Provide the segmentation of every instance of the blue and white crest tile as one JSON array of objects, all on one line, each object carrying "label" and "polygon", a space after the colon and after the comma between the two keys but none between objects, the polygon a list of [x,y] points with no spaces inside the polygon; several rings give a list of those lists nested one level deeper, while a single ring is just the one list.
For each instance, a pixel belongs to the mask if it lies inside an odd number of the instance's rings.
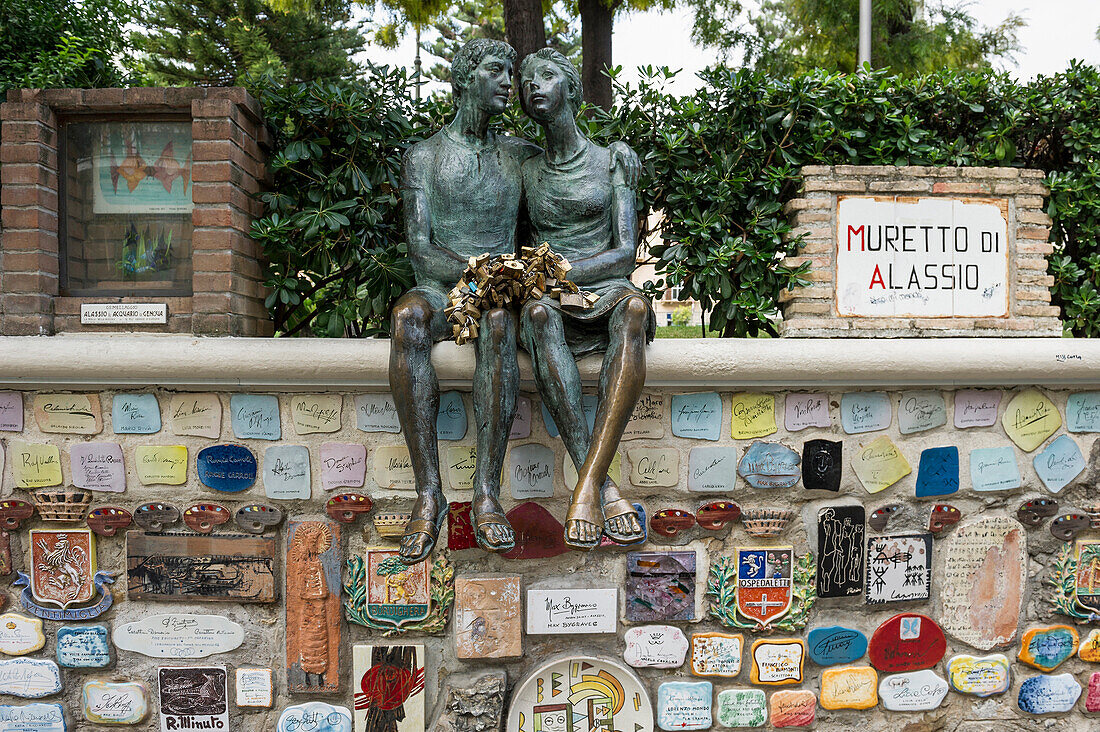
[{"label": "blue and white crest tile", "polygon": [[324,702],[313,701],[286,708],[279,717],[276,728],[277,732],[346,732],[353,732],[353,725],[351,713],[346,707],[332,705]]},{"label": "blue and white crest tile", "polygon": [[1056,675],[1037,675],[1024,680],[1019,688],[1017,704],[1022,711],[1033,714],[1063,713],[1073,709],[1082,692],[1082,686],[1070,672]]},{"label": "blue and white crest tile", "polygon": [[753,488],[789,488],[795,485],[801,477],[801,456],[794,450],[780,443],[755,441],[747,449],[738,466],[738,472]]},{"label": "blue and white crest tile", "polygon": [[844,432],[848,434],[857,434],[887,429],[891,425],[892,415],[891,400],[885,392],[850,392],[842,395],[841,402],[841,419]]},{"label": "blue and white crest tile", "polygon": [[713,685],[709,682],[677,682],[663,682],[658,688],[657,717],[658,727],[667,732],[678,732],[682,730],[698,730],[710,728],[713,724],[712,711]]},{"label": "blue and white crest tile", "polygon": [[975,491],[984,492],[1013,490],[1021,486],[1022,480],[1013,446],[987,448],[977,448],[971,451],[969,456],[971,483]]},{"label": "blue and white crest tile", "polygon": [[450,391],[440,394],[439,408],[436,425],[438,439],[450,441],[460,440],[465,437],[468,427],[468,419],[465,405],[461,393],[456,391]]},{"label": "blue and white crest tile", "polygon": [[808,655],[813,662],[820,666],[832,666],[857,661],[867,652],[868,640],[865,634],[857,630],[840,626],[830,626],[810,629],[807,637]]},{"label": "blue and white crest tile", "polygon": [[1066,414],[1066,424],[1069,432],[1077,433],[1100,432],[1100,391],[1074,393],[1068,396]]},{"label": "blue and white crest tile", "polygon": [[25,705],[0,705],[0,732],[66,732],[67,728],[62,705],[53,703],[34,703]]},{"label": "blue and white crest tile", "polygon": [[196,459],[196,468],[199,479],[205,486],[221,492],[234,493],[248,489],[255,483],[258,467],[256,458],[250,449],[241,445],[229,444],[219,444],[206,447],[198,452]]},{"label": "blue and white crest tile", "polygon": [[705,393],[673,394],[671,401],[671,431],[675,436],[692,439],[710,440],[715,441],[719,439],[721,431],[723,409],[720,395],[715,392],[703,392]]},{"label": "blue and white crest tile", "polygon": [[112,423],[113,431],[117,434],[152,434],[160,431],[162,424],[158,400],[153,393],[117,393],[112,400]]},{"label": "blue and white crest tile", "polygon": [[1081,450],[1074,439],[1064,434],[1058,437],[1034,457],[1033,464],[1037,474],[1049,491],[1058,493],[1084,471],[1086,462]]},{"label": "blue and white crest tile", "polygon": [[916,498],[948,495],[956,493],[959,489],[959,452],[956,446],[928,448],[921,452],[915,491]]},{"label": "blue and white crest tile", "polygon": [[62,667],[71,668],[102,668],[110,665],[112,658],[107,628],[101,625],[90,626],[63,626],[57,630],[56,654],[57,660]]},{"label": "blue and white crest tile", "polygon": [[898,410],[898,422],[900,434],[910,434],[928,430],[945,425],[947,421],[947,413],[945,400],[943,394],[938,391],[910,391],[901,393]]},{"label": "blue and white crest tile", "polygon": [[234,434],[238,439],[254,439],[277,440],[281,439],[281,427],[278,397],[273,395],[233,394],[230,400],[231,423]]}]

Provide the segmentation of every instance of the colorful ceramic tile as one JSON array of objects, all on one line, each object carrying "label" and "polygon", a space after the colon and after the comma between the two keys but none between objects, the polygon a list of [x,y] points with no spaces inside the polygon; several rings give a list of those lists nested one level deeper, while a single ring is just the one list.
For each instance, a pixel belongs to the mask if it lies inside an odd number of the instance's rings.
[{"label": "colorful ceramic tile", "polygon": [[[646,687],[629,668],[614,660],[581,655],[542,662],[516,685],[508,713],[506,730],[540,730],[544,732],[571,732],[594,725],[603,730],[619,730],[625,732],[653,732],[653,706]],[[598,719],[592,720],[593,713],[598,713]]]},{"label": "colorful ceramic tile", "polygon": [[1020,661],[1045,672],[1052,671],[1072,656],[1077,649],[1079,641],[1079,634],[1075,628],[1065,625],[1053,625],[1055,626],[1032,628],[1026,631],[1021,640],[1021,647],[1017,657]]},{"label": "colorful ceramic tile", "polygon": [[134,462],[139,481],[144,485],[184,485],[187,481],[188,456],[186,445],[140,445],[134,448]]},{"label": "colorful ceramic tile", "polygon": [[269,668],[247,667],[238,667],[235,672],[235,695],[236,705],[240,708],[269,708],[273,706],[274,697],[273,686],[273,670]]},{"label": "colorful ceramic tile", "polygon": [[737,547],[736,552],[736,611],[746,618],[756,622],[762,629],[790,611],[793,598],[793,576],[794,556],[793,545],[772,547]]},{"label": "colorful ceramic tile", "polygon": [[290,521],[287,528],[285,594],[287,688],[294,693],[335,693],[340,687],[339,653],[341,632],[341,584],[342,562],[339,524],[325,521]]},{"label": "colorful ceramic tile", "polygon": [[459,441],[465,437],[468,427],[468,418],[464,402],[461,393],[453,390],[440,394],[439,409],[436,422],[438,440]]},{"label": "colorful ceramic tile", "polygon": [[712,501],[702,505],[697,509],[696,516],[698,525],[703,529],[709,531],[719,531],[728,524],[738,521],[741,516],[741,509],[737,504],[729,501]]},{"label": "colorful ceramic tile", "polygon": [[112,635],[113,643],[120,649],[139,653],[152,658],[197,659],[234,650],[244,642],[244,627],[221,615],[203,615],[179,613],[145,616],[137,621],[115,626]]},{"label": "colorful ceramic tile", "polygon": [[930,594],[932,535],[928,533],[916,533],[878,536],[868,539],[867,555],[866,603],[873,604],[928,599]]},{"label": "colorful ceramic tile", "polygon": [[665,437],[665,416],[666,410],[665,403],[666,399],[665,394],[643,393],[636,402],[629,420],[622,436],[621,440],[642,439],[658,439]]},{"label": "colorful ceramic tile", "polygon": [[617,588],[603,589],[528,589],[526,606],[527,622],[526,633],[531,635],[601,633],[616,633],[618,614]]},{"label": "colorful ceramic tile", "polygon": [[[582,412],[590,432],[594,428],[595,415],[598,405],[598,397],[594,394],[584,394],[582,397]],[[555,438],[559,437],[559,431],[544,402],[541,402],[541,412],[545,428],[550,438]]]},{"label": "colorful ceramic tile", "polygon": [[713,725],[712,710],[713,688],[711,682],[684,682],[673,681],[661,683],[658,689],[657,714],[658,727],[669,732],[678,732],[682,730],[700,730],[709,728]]},{"label": "colorful ceramic tile", "polygon": [[901,613],[883,622],[873,633],[869,643],[868,654],[871,665],[880,671],[891,673],[931,668],[939,663],[946,651],[946,639],[939,625],[929,617],[914,613]]},{"label": "colorful ceramic tile", "polygon": [[763,727],[767,719],[767,708],[765,691],[759,689],[726,689],[717,694],[717,720],[721,726],[731,728],[746,728]]},{"label": "colorful ceramic tile", "polygon": [[127,528],[132,524],[133,516],[128,510],[116,507],[99,507],[92,510],[86,518],[86,522],[89,527],[97,536],[106,537],[115,536],[119,531]]},{"label": "colorful ceramic tile", "polygon": [[455,581],[454,629],[456,657],[462,659],[499,658],[516,658],[522,656],[522,636],[521,577],[517,575],[492,575],[494,576],[458,577]]},{"label": "colorful ceramic tile", "polygon": [[126,473],[122,448],[119,443],[99,442],[75,443],[69,447],[72,482],[77,488],[96,491],[121,492],[126,489]]},{"label": "colorful ceramic tile", "polygon": [[230,400],[230,410],[232,429],[237,439],[254,439],[277,440],[281,439],[281,424],[278,397],[273,395],[233,394]]},{"label": "colorful ceramic tile", "polygon": [[94,435],[102,431],[102,414],[98,394],[83,394],[39,393],[33,397],[33,412],[39,428],[42,432]]},{"label": "colorful ceramic tile", "polygon": [[202,484],[219,492],[236,493],[250,488],[256,480],[258,467],[256,458],[250,449],[241,445],[229,444],[207,446],[199,451],[196,458],[196,471]]},{"label": "colorful ceramic tile", "polygon": [[897,446],[886,436],[882,436],[864,445],[860,445],[852,460],[853,469],[865,489],[872,494],[877,493],[893,485],[912,472],[909,464]]},{"label": "colorful ceramic tile", "polygon": [[119,682],[87,681],[82,688],[82,707],[84,718],[91,722],[110,725],[134,725],[143,721],[149,712],[145,686],[138,682]]},{"label": "colorful ceramic tile", "polygon": [[1014,449],[1010,446],[978,448],[971,451],[969,456],[971,481],[973,489],[980,492],[1013,490],[1020,487],[1022,481]]},{"label": "colorful ceramic tile", "polygon": [[0,732],[67,732],[63,708],[60,704],[33,703],[26,705],[0,705]]},{"label": "colorful ceramic tile", "polygon": [[700,676],[736,677],[740,671],[744,640],[742,635],[717,632],[693,634],[691,640],[691,670],[693,674]]},{"label": "colorful ceramic tile", "polygon": [[101,625],[90,626],[64,626],[58,629],[56,643],[56,657],[60,666],[67,668],[104,668],[112,663],[112,657],[107,628]]},{"label": "colorful ceramic tile", "polygon": [[12,468],[12,474],[16,487],[29,490],[60,485],[62,480],[60,452],[57,446],[48,444],[41,444],[12,441],[10,448],[10,460]]},{"label": "colorful ceramic tile", "polygon": [[828,395],[823,393],[790,393],[785,397],[784,421],[785,427],[788,432],[800,431],[809,427],[830,428],[831,424]]},{"label": "colorful ceramic tile", "polygon": [[[572,461],[571,457],[566,453],[563,458],[563,483],[565,487],[571,491],[575,488],[578,477],[576,468]],[[616,452],[613,458],[607,474],[611,481],[618,485],[622,485],[622,476],[621,472],[622,456],[622,452]]]},{"label": "colorful ceramic tile", "polygon": [[424,645],[354,645],[353,652],[354,725],[359,732],[423,732],[425,728],[425,685],[426,675]]},{"label": "colorful ceramic tile", "polygon": [[512,446],[509,451],[508,473],[510,490],[513,498],[520,500],[535,498],[553,497],[554,492],[554,475],[555,455],[551,448],[535,443]]},{"label": "colorful ceramic tile", "polygon": [[1090,518],[1086,514],[1080,513],[1068,513],[1059,516],[1052,521],[1049,527],[1050,533],[1056,538],[1062,541],[1072,541],[1081,531],[1090,528],[1091,522]]},{"label": "colorful ceramic tile", "polygon": [[804,661],[806,654],[806,643],[800,639],[761,639],[754,642],[750,652],[751,662],[750,679],[753,684],[779,684],[802,683]]},{"label": "colorful ceramic tile", "polygon": [[474,475],[475,475],[477,450],[475,446],[461,445],[450,445],[443,448],[442,453],[445,457],[441,468],[446,476],[449,487],[455,491],[469,491],[473,489]]},{"label": "colorful ceramic tile", "polygon": [[815,721],[817,698],[813,691],[802,689],[795,690],[781,690],[773,693],[769,701],[771,724],[776,728],[799,727],[812,727]]},{"label": "colorful ceramic tile", "polygon": [[[282,711],[277,723],[276,732],[302,732],[306,730],[310,732],[352,732],[353,728],[352,713],[346,707],[336,706],[324,702],[315,701],[291,706]],[[373,732],[381,732],[372,726]]]},{"label": "colorful ceramic tile", "polygon": [[508,440],[529,439],[531,432],[532,413],[531,400],[527,397],[521,396],[517,396],[516,403],[516,410],[511,427]]},{"label": "colorful ceramic tile", "polygon": [[471,514],[472,502],[450,502],[449,506],[450,510],[447,517],[447,548],[451,551],[458,551],[477,547],[472,524]]},{"label": "colorful ceramic tile", "polygon": [[[0,526],[11,531],[20,530],[22,522],[34,515],[35,509],[33,504],[19,499],[0,500]],[[5,569],[4,576],[11,574],[12,570],[10,556],[5,559],[1,556],[3,566],[0,569]],[[8,553],[10,554],[11,547],[9,540]]]},{"label": "colorful ceramic tile", "polygon": [[689,530],[695,526],[696,518],[694,514],[680,509],[663,509],[656,512],[650,520],[650,529],[658,535],[671,538],[677,536],[680,532]]},{"label": "colorful ceramic tile", "polygon": [[868,641],[865,635],[858,630],[837,626],[829,626],[811,629],[807,637],[808,655],[813,662],[821,666],[830,666],[854,662],[859,659],[867,652]]},{"label": "colorful ceramic tile", "polygon": [[331,497],[326,503],[326,513],[333,519],[341,523],[355,523],[358,518],[367,514],[372,510],[373,502],[368,496],[356,493],[342,493]]},{"label": "colorful ceramic tile", "polygon": [[802,477],[804,487],[808,490],[824,490],[832,492],[839,491],[842,474],[842,442],[822,439],[813,439],[805,442],[803,447],[802,462]]},{"label": "colorful ceramic tile", "polygon": [[1070,672],[1057,675],[1038,675],[1024,680],[1019,688],[1017,703],[1021,711],[1033,714],[1044,714],[1069,712],[1074,708],[1082,692],[1082,686]]},{"label": "colorful ceramic tile", "polygon": [[339,431],[342,425],[342,409],[343,397],[339,394],[296,394],[290,397],[291,420],[296,434],[301,435],[320,433],[331,433]]},{"label": "colorful ceramic tile", "polygon": [[926,711],[938,708],[948,693],[948,682],[929,669],[917,671],[890,675],[883,677],[879,684],[878,693],[884,708],[891,711]]},{"label": "colorful ceramic tile", "polygon": [[1039,526],[1045,519],[1055,515],[1059,507],[1058,500],[1051,498],[1037,498],[1026,501],[1017,509],[1016,516],[1019,521],[1026,526],[1031,527]]},{"label": "colorful ceramic tile", "polygon": [[705,393],[681,394],[671,395],[671,428],[673,435],[684,438],[695,439],[718,440],[721,432],[722,404],[720,395],[714,391]]},{"label": "colorful ceramic tile", "polygon": [[795,513],[793,509],[789,509],[766,507],[768,508],[747,508],[743,510],[742,515],[743,524],[746,532],[751,536],[759,538],[775,538],[781,535]]},{"label": "colorful ceramic tile", "polygon": [[385,489],[413,489],[416,485],[408,449],[403,446],[384,446],[375,449],[373,459],[373,477],[378,487]]},{"label": "colorful ceramic tile", "polygon": [[1002,425],[1007,435],[1018,447],[1026,452],[1031,452],[1041,445],[1046,439],[1055,433],[1062,424],[1062,420],[1057,408],[1045,395],[1036,389],[1028,389],[1016,394],[1009,402],[1001,419]]},{"label": "colorful ceramic tile", "polygon": [[731,438],[736,439],[755,439],[775,433],[777,429],[775,414],[775,397],[771,394],[749,393],[740,393],[731,395]]},{"label": "colorful ceramic tile", "polygon": [[958,429],[965,429],[975,427],[987,427],[996,424],[999,407],[1003,392],[999,390],[959,390],[954,393],[954,426]]},{"label": "colorful ceramic tile", "polygon": [[151,502],[140,505],[134,514],[134,521],[139,527],[149,531],[160,531],[178,522],[181,515],[179,509],[170,504],[158,502]]},{"label": "colorful ceramic tile", "polygon": [[899,430],[901,434],[910,434],[924,431],[945,425],[947,421],[947,414],[945,401],[942,393],[938,391],[908,391],[901,393],[898,409],[898,418]]},{"label": "colorful ceramic tile", "polygon": [[158,682],[161,732],[170,732],[174,730],[229,730],[227,676],[225,667],[221,666],[203,667],[160,667],[157,674]]},{"label": "colorful ceramic tile", "polygon": [[1085,661],[1095,663],[1100,663],[1100,629],[1090,629],[1088,634],[1081,642],[1077,651],[1079,658]]},{"label": "colorful ceramic tile", "polygon": [[688,479],[688,490],[695,492],[731,492],[735,486],[737,454],[736,448],[724,446],[692,447],[689,452]]},{"label": "colorful ceramic tile", "polygon": [[183,521],[188,528],[198,533],[207,534],[211,533],[215,527],[226,523],[230,520],[231,515],[227,508],[219,504],[213,503],[200,503],[187,507],[183,513]]},{"label": "colorful ceramic tile", "polygon": [[1087,712],[1096,712],[1100,711],[1100,672],[1093,672],[1089,678],[1089,684],[1085,704],[1085,708]]},{"label": "colorful ceramic tile", "polygon": [[921,452],[915,490],[917,498],[955,494],[959,488],[959,452],[956,446],[927,448]]},{"label": "colorful ceramic tile", "polygon": [[631,667],[677,668],[683,664],[688,648],[687,638],[679,628],[667,625],[649,625],[629,629],[624,636],[625,646],[624,659]]},{"label": "colorful ceramic tile", "polygon": [[941,617],[944,630],[954,638],[980,650],[989,650],[1012,642],[1016,639],[1018,619],[1025,600],[1028,562],[1026,530],[1015,519],[998,515],[959,526],[941,549],[944,563],[944,583],[941,594],[943,605]]},{"label": "colorful ceramic tile", "polygon": [[864,583],[865,509],[860,505],[827,506],[818,512],[817,540],[818,566],[816,588],[818,597],[845,597],[863,594]]},{"label": "colorful ceramic tile", "polygon": [[857,434],[886,429],[890,426],[892,418],[892,410],[890,398],[885,392],[850,392],[842,395],[841,404],[841,419],[844,432],[848,434]]},{"label": "colorful ceramic tile", "polygon": [[1058,437],[1034,457],[1033,464],[1036,472],[1048,490],[1057,494],[1085,470],[1086,462],[1080,448],[1072,438],[1064,434]]},{"label": "colorful ceramic tile", "polygon": [[327,491],[340,487],[362,487],[365,481],[367,449],[365,445],[352,443],[340,443],[326,442],[320,446],[320,467],[322,488]]},{"label": "colorful ceramic tile", "polygon": [[679,481],[679,467],[680,451],[675,448],[634,448],[627,451],[632,468],[630,481],[633,486],[641,488],[668,487],[675,487]]},{"label": "colorful ceramic tile", "polygon": [[128,581],[127,594],[128,600],[154,600],[192,603],[198,601],[215,601],[239,603],[274,603],[278,598],[276,575],[278,543],[277,537],[208,535],[161,535],[129,532],[126,538],[127,574]]},{"label": "colorful ceramic tile", "polygon": [[378,548],[372,548],[365,551],[365,612],[368,618],[376,622],[398,627],[402,624],[420,621],[428,617],[431,607],[429,565],[425,562],[407,565],[400,561],[398,550]]},{"label": "colorful ceramic tile", "polygon": [[169,419],[170,431],[177,436],[196,436],[215,439],[221,436],[222,414],[222,407],[219,395],[210,393],[199,394],[173,394],[169,404]]},{"label": "colorful ceramic tile", "polygon": [[771,443],[755,441],[748,447],[738,465],[738,472],[753,488],[789,488],[796,484],[801,474],[800,466],[801,458],[799,454],[785,445],[778,443]]},{"label": "colorful ceramic tile", "polygon": [[506,559],[540,559],[551,558],[569,551],[564,542],[564,526],[544,506],[532,501],[517,505],[506,514],[516,536],[515,548],[502,554]]},{"label": "colorful ceramic tile", "polygon": [[263,482],[266,497],[278,500],[305,500],[311,497],[311,474],[309,450],[306,446],[296,445],[272,445],[265,450],[263,464]]},{"label": "colorful ceramic tile", "polygon": [[0,694],[36,699],[59,693],[61,689],[60,670],[54,661],[46,659],[34,659],[21,657],[10,659],[0,659]]},{"label": "colorful ceramic tile", "polygon": [[929,513],[928,530],[937,535],[950,526],[957,524],[962,519],[962,514],[959,509],[949,504],[941,503],[935,503],[931,508]]},{"label": "colorful ceramic tile", "polygon": [[159,403],[155,395],[151,393],[130,394],[126,393],[116,393],[112,399],[112,429],[117,434],[151,434],[161,431],[161,417]]},{"label": "colorful ceramic tile", "polygon": [[22,393],[14,391],[0,391],[0,431],[11,432],[22,432],[24,425],[24,417]]},{"label": "colorful ceramic tile", "polygon": [[1006,692],[1011,686],[1010,661],[1002,654],[993,654],[988,656],[977,657],[970,655],[957,655],[951,658],[948,664],[948,680],[952,689],[959,692],[981,697],[986,697]]},{"label": "colorful ceramic tile", "polygon": [[670,552],[628,552],[627,558],[626,603],[626,619],[633,622],[695,620],[696,553],[692,551],[674,551]]},{"label": "colorful ceramic tile", "polygon": [[370,432],[400,433],[400,423],[393,397],[389,394],[374,393],[356,395],[354,400],[356,419],[356,428],[361,431]]},{"label": "colorful ceramic tile", "polygon": [[13,613],[6,613],[0,616],[0,652],[10,656],[21,656],[41,649],[45,644],[45,639],[42,620]]},{"label": "colorful ceramic tile", "polygon": [[854,709],[860,710],[873,708],[878,702],[877,688],[878,684],[877,672],[870,666],[831,668],[822,671],[820,703],[825,710]]},{"label": "colorful ceramic tile", "polygon": [[97,586],[93,579],[96,574],[96,553],[94,536],[90,530],[30,530],[29,541],[31,548],[31,560],[30,593],[37,603],[63,609],[89,602],[96,598]]},{"label": "colorful ceramic tile", "polygon": [[[1079,392],[1071,394],[1067,399],[1066,422],[1068,431],[1074,433],[1100,432],[1100,390],[1091,392]],[[4,413],[0,411],[0,419]]]}]

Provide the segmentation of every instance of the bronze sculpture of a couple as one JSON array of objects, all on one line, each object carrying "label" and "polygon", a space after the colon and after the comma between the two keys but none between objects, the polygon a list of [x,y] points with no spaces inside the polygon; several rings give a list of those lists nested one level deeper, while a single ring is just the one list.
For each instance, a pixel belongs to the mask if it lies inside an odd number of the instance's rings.
[{"label": "bronze sculpture of a couple", "polygon": [[[479,38],[466,44],[453,60],[451,77],[457,114],[441,131],[407,150],[402,183],[408,244],[418,285],[399,300],[393,309],[390,384],[413,468],[418,494],[399,552],[406,564],[421,561],[431,553],[449,508],[441,486],[436,430],[440,388],[431,359],[432,345],[452,334],[444,310],[450,303],[447,294],[461,276],[471,255],[518,253],[519,245],[547,243],[571,262],[570,280],[600,297],[589,310],[565,310],[552,298],[528,301],[519,313],[494,308],[480,314],[473,391],[476,432],[476,459],[472,516],[477,543],[488,551],[508,551],[516,538],[499,502],[500,479],[518,391],[517,345],[521,343],[531,356],[537,388],[579,473],[565,525],[565,543],[576,549],[593,549],[604,534],[621,545],[639,542],[646,536],[637,513],[606,475],[645,380],[645,347],[654,335],[656,320],[651,304],[630,281],[638,246],[635,188],[640,167],[636,154],[621,142],[604,149],[588,140],[575,123],[582,98],[580,77],[575,67],[556,50],[542,49],[524,59],[519,70],[522,109],[545,130],[546,150],[520,139],[493,132],[490,119],[505,110],[511,92],[515,51],[505,42]],[[590,435],[582,409],[581,382],[575,358],[604,351],[594,426]]]}]

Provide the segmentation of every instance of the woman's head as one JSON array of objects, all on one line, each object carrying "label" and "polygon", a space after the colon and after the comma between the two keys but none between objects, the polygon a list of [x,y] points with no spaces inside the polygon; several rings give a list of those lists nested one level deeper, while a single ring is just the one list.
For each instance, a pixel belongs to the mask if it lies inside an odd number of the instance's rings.
[{"label": "woman's head", "polygon": [[561,53],[551,48],[543,48],[525,57],[520,66],[521,103],[525,112],[536,121],[543,121],[554,115],[561,105],[568,105],[572,118],[576,116],[583,102],[583,94],[580,74],[572,63]]}]

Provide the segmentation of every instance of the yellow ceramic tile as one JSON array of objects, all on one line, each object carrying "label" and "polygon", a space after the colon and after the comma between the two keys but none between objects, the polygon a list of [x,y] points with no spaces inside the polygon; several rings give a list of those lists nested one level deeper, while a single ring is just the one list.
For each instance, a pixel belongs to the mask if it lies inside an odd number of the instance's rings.
[{"label": "yellow ceramic tile", "polygon": [[184,485],[187,479],[188,453],[186,445],[145,445],[135,448],[135,464],[139,480],[144,485],[160,484],[171,485]]},{"label": "yellow ceramic tile", "polygon": [[877,672],[870,666],[832,668],[822,671],[820,703],[823,708],[828,710],[849,709],[870,709],[878,704],[877,688],[878,684]]},{"label": "yellow ceramic tile", "polygon": [[1080,644],[1078,651],[1078,656],[1084,661],[1096,663],[1100,663],[1100,629],[1092,629]]},{"label": "yellow ceramic tile", "polygon": [[341,427],[342,415],[342,395],[336,394],[322,394],[320,395],[293,395],[290,399],[292,421],[296,434],[301,435],[317,433],[330,433],[338,431]]},{"label": "yellow ceramic tile", "polygon": [[854,471],[866,490],[872,494],[882,491],[911,473],[911,467],[897,446],[886,436],[881,436],[867,444],[859,447],[852,461]]},{"label": "yellow ceramic tile", "polygon": [[10,449],[10,462],[16,487],[24,489],[35,489],[59,485],[63,482],[59,447],[53,445],[21,442],[13,442]]},{"label": "yellow ceramic tile", "polygon": [[403,446],[386,446],[378,448],[374,451],[373,466],[373,471],[375,482],[380,488],[405,489],[415,488],[415,480],[407,447]]},{"label": "yellow ceramic tile", "polygon": [[77,394],[56,393],[52,394],[38,394],[34,396],[33,409],[35,419],[41,431],[50,433],[97,434],[102,431],[102,413],[98,394]]},{"label": "yellow ceramic tile", "polygon": [[804,680],[803,669],[806,652],[806,643],[800,639],[761,639],[754,642],[750,652],[751,660],[750,682],[756,684],[778,685],[800,683]]},{"label": "yellow ceramic tile", "polygon": [[1046,395],[1035,389],[1028,389],[1015,395],[1007,405],[1001,421],[1006,434],[1018,447],[1026,452],[1031,452],[1041,445],[1045,440],[1056,432],[1062,424],[1062,418],[1057,408]]},{"label": "yellow ceramic tile", "polygon": [[446,461],[444,466],[450,487],[454,490],[472,490],[476,463],[476,446],[448,446],[445,451]]},{"label": "yellow ceramic tile", "polygon": [[747,393],[739,393],[731,396],[731,436],[735,439],[754,439],[775,433],[777,429],[775,414],[775,397],[771,394]]}]

